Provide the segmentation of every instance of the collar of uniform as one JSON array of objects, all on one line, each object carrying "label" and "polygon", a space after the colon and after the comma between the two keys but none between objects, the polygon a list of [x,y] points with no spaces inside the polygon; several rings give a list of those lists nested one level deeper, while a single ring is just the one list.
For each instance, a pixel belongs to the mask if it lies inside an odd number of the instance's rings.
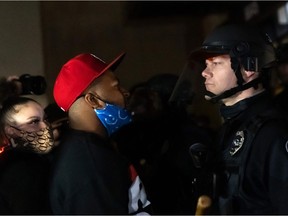
[{"label": "collar of uniform", "polygon": [[257,101],[261,98],[267,97],[267,92],[265,91],[261,93],[249,98],[242,100],[235,104],[231,106],[225,106],[223,103],[220,108],[220,112],[225,121],[236,117],[241,114],[244,110],[248,110],[246,109],[252,106],[251,105],[255,104],[255,101]]}]

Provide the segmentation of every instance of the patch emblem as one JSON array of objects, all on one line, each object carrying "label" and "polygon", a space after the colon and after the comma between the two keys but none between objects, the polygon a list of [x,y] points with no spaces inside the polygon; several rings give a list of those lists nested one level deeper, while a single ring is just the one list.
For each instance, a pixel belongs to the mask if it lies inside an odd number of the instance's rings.
[{"label": "patch emblem", "polygon": [[237,131],[234,139],[232,142],[232,146],[229,152],[231,156],[235,155],[241,148],[242,147],[245,140],[244,133],[244,131]]}]

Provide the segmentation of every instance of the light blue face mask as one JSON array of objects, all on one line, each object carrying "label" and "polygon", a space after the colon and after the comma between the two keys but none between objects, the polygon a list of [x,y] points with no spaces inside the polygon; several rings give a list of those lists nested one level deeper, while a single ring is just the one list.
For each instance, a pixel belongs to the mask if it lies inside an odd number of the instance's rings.
[{"label": "light blue face mask", "polygon": [[95,112],[98,117],[104,126],[107,130],[109,136],[115,132],[123,126],[128,124],[128,123],[132,122],[132,116],[129,111],[116,105],[110,104],[106,102],[106,107],[103,109],[94,109]]}]

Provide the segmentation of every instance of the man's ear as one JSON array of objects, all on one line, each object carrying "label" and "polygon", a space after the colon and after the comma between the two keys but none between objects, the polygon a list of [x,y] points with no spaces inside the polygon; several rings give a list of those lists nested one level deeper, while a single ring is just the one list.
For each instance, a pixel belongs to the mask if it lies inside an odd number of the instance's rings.
[{"label": "man's ear", "polygon": [[87,104],[88,103],[92,108],[93,106],[93,109],[100,109],[104,107],[105,107],[105,106],[102,101],[97,98],[94,94],[88,93],[86,94],[85,94],[84,98]]}]

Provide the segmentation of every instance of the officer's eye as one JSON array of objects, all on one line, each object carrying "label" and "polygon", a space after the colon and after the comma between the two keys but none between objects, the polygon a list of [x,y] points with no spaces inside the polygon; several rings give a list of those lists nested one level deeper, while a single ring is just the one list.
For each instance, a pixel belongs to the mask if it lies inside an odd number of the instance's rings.
[{"label": "officer's eye", "polygon": [[212,63],[214,66],[219,65],[223,62],[217,61],[213,61]]}]

